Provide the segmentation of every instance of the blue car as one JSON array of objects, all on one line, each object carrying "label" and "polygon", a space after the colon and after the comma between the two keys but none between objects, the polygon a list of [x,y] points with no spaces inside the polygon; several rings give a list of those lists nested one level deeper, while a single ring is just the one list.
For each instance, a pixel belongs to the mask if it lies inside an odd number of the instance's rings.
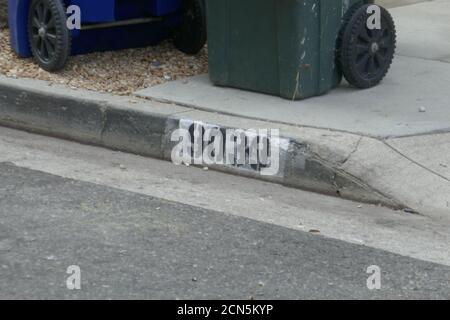
[{"label": "blue car", "polygon": [[[33,56],[37,64],[42,68],[51,72],[61,70],[65,65],[70,55],[81,54],[96,51],[114,50],[126,48],[154,45],[165,39],[172,38],[176,47],[186,54],[197,54],[206,43],[206,25],[205,0],[8,0],[9,23],[11,35],[11,44],[16,53],[21,57],[28,57]],[[70,18],[79,9],[81,20],[80,28],[70,28]]]}]

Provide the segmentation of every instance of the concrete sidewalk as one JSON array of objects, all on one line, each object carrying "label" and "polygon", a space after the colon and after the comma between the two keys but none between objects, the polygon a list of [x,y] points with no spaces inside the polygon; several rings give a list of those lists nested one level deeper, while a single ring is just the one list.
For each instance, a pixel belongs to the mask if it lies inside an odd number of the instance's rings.
[{"label": "concrete sidewalk", "polygon": [[[184,80],[171,82],[137,92],[136,96],[192,107],[198,109],[254,119],[269,121],[298,126],[329,129],[379,138],[399,137],[440,132],[447,132],[450,128],[450,115],[448,111],[450,94],[447,89],[450,84],[450,64],[446,60],[450,59],[450,25],[447,20],[450,15],[450,1],[445,0],[434,1],[391,9],[398,28],[398,54],[386,79],[378,86],[369,90],[359,90],[351,87],[344,82],[342,86],[326,95],[301,101],[294,102],[276,97],[239,90],[212,86],[207,75],[199,76]],[[418,112],[424,107],[426,112]]]},{"label": "concrete sidewalk", "polygon": [[[258,171],[234,166],[212,166],[213,169],[275,182],[290,186],[372,203],[378,203],[398,208],[408,208],[418,213],[438,218],[450,215],[450,114],[448,110],[450,75],[450,64],[444,62],[448,40],[442,39],[433,51],[437,56],[426,56],[420,51],[414,49],[414,45],[420,46],[420,42],[414,43],[407,32],[412,13],[419,18],[425,10],[430,21],[446,27],[440,18],[445,11],[450,16],[448,1],[439,0],[430,2],[392,9],[399,28],[399,53],[409,44],[411,53],[408,57],[398,56],[391,72],[383,84],[371,90],[359,91],[344,85],[324,96],[299,102],[286,101],[279,98],[230,89],[212,87],[205,76],[171,83],[136,93],[136,97],[120,97],[80,90],[71,90],[41,81],[0,77],[0,124],[161,159],[169,160],[174,143],[170,141],[170,134],[182,124],[196,121],[222,128],[246,128],[280,129],[283,143],[281,153],[279,173],[275,176],[261,176]],[[415,24],[415,29],[432,31],[434,29]],[[425,39],[433,38],[424,32],[419,36]]]}]

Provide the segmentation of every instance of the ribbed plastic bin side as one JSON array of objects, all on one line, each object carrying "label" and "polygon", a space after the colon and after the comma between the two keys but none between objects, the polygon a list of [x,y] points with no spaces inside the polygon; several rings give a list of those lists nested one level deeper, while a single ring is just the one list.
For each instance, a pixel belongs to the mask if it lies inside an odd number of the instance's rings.
[{"label": "ribbed plastic bin side", "polygon": [[281,96],[288,99],[296,100],[322,94],[339,84],[341,75],[335,64],[335,54],[338,35],[341,28],[343,16],[352,5],[363,3],[365,1],[351,0],[211,0],[207,1],[210,74],[212,82],[217,85],[233,87]]},{"label": "ribbed plastic bin side", "polygon": [[8,15],[10,35],[11,46],[18,56],[23,57],[27,57],[31,55],[30,49],[28,43],[27,20],[28,22],[28,11],[30,0],[8,0]]}]

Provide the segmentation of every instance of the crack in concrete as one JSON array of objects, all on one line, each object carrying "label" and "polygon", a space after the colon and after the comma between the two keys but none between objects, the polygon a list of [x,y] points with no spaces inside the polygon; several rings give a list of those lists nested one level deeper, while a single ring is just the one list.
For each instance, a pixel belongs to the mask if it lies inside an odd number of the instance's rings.
[{"label": "crack in concrete", "polygon": [[358,140],[354,148],[344,160],[340,162],[340,165],[345,165],[349,160],[352,156],[354,154],[357,152],[361,143],[363,138],[365,137],[361,136]]},{"label": "crack in concrete", "polygon": [[409,58],[423,60],[428,61],[432,61],[436,62],[449,64],[450,62],[450,61],[445,60],[450,58],[450,55],[448,58],[447,56],[440,58],[428,58],[420,57],[404,54],[396,54],[396,56],[404,57]]},{"label": "crack in concrete", "polygon": [[[332,181],[334,187],[338,196],[342,198],[350,198],[342,196],[341,191],[343,189],[347,186],[343,185],[340,185],[337,180],[338,175],[342,178],[346,179],[357,186],[363,191],[374,195],[374,197],[379,198],[378,203],[382,203],[384,205],[393,209],[403,209],[409,207],[400,201],[390,196],[385,194],[379,190],[364,182],[359,178],[332,163],[331,164],[326,160],[322,158],[317,154],[313,153],[315,154],[311,154],[316,161],[333,172]],[[372,202],[376,202],[359,199],[357,201]]]},{"label": "crack in concrete", "polygon": [[450,182],[450,179],[439,173],[414,160],[408,156],[404,154],[400,151],[391,145],[385,140],[382,140],[383,144],[407,160],[424,169],[430,173],[431,173],[447,181],[448,182]]}]

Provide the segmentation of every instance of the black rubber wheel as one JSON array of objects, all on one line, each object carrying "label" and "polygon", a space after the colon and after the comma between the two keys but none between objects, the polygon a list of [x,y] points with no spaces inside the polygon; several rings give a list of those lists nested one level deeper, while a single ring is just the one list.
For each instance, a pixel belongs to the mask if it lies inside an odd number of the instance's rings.
[{"label": "black rubber wheel", "polygon": [[364,5],[352,11],[345,21],[339,40],[341,42],[338,46],[338,62],[342,72],[347,81],[355,87],[364,89],[375,86],[381,82],[388,72],[393,60],[396,47],[396,31],[394,22],[392,17],[387,10],[381,7],[381,29],[370,30],[367,26],[367,21],[370,15],[366,12],[370,5]]},{"label": "black rubber wheel", "polygon": [[61,70],[65,66],[71,51],[71,36],[66,24],[66,12],[64,3],[60,0],[32,0],[30,6],[28,21],[28,28],[29,42],[32,53],[37,64],[43,69],[50,72]]},{"label": "black rubber wheel", "polygon": [[206,17],[206,9],[205,0],[184,0],[182,5],[181,20],[179,24],[175,30],[173,38],[176,48],[187,54],[193,55],[198,53],[204,46],[207,40]]}]

